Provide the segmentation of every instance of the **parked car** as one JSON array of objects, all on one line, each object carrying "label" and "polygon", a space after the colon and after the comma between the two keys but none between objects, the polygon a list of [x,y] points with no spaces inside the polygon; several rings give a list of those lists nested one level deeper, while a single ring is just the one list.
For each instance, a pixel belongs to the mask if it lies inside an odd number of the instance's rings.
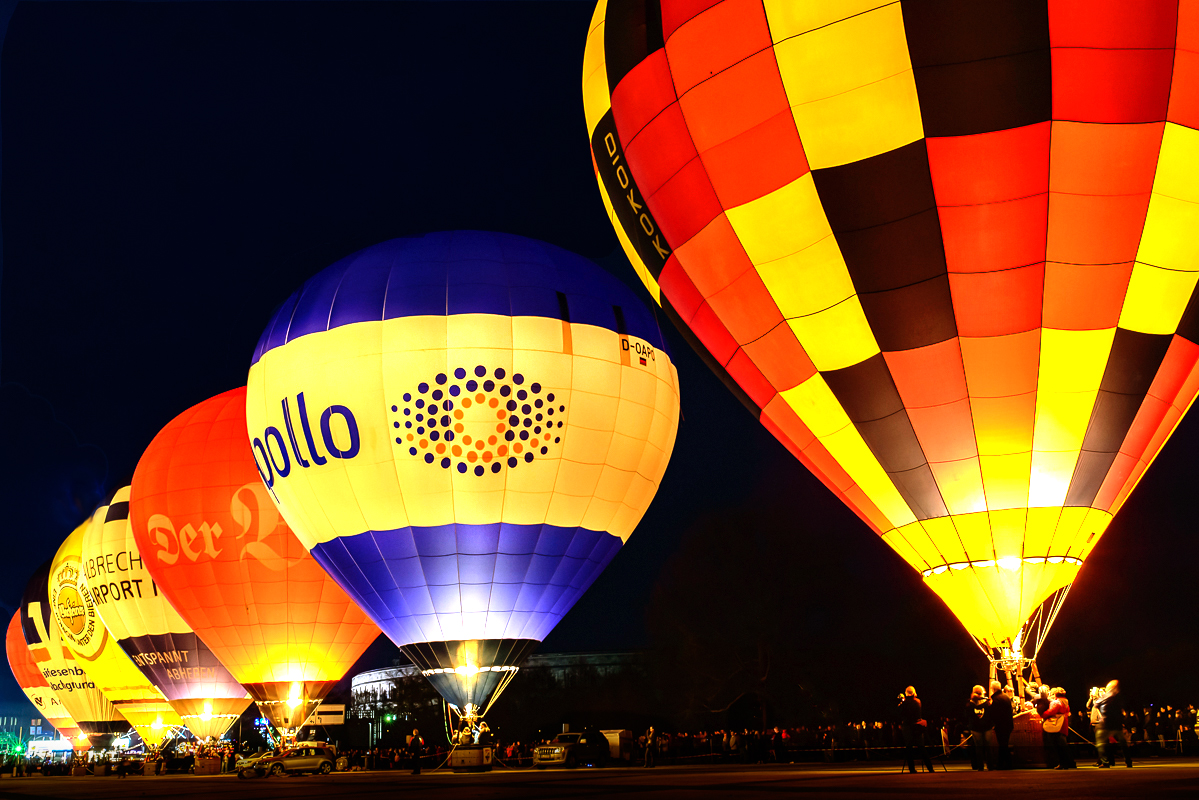
[{"label": "parked car", "polygon": [[333,770],[337,755],[331,747],[302,744],[291,747],[279,755],[268,754],[243,767],[239,767],[239,777],[246,777],[306,773],[330,774]]},{"label": "parked car", "polygon": [[584,764],[600,767],[606,766],[610,756],[610,745],[608,739],[601,732],[588,730],[580,733],[566,732],[558,734],[550,744],[538,746],[534,751],[533,764],[537,769],[544,769],[551,766],[562,766],[571,768]]},{"label": "parked car", "polygon": [[[257,770],[260,761],[273,755],[271,751],[260,752],[239,758],[236,763],[235,769],[239,776],[243,778],[254,777],[259,777]],[[265,770],[260,774],[265,775]]]}]

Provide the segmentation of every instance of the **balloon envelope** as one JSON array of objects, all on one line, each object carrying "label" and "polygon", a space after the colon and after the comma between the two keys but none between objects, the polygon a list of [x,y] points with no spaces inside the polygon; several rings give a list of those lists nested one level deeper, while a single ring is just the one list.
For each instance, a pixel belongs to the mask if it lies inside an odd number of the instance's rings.
[{"label": "balloon envelope", "polygon": [[566,613],[630,536],[657,490],[675,440],[680,409],[676,374],[651,313],[626,287],[585,259],[543,243],[505,234],[453,232],[389,241],[346,258],[314,277],[282,305],[260,340],[248,379],[247,422],[259,468],[281,511],[314,557],[412,659],[451,704],[469,716],[484,711],[496,692]]},{"label": "balloon envelope", "polygon": [[264,715],[278,728],[296,729],[376,637],[380,631],[309,555],[281,518],[258,474],[245,434],[245,389],[236,389],[206,400],[178,416],[157,435],[139,461],[132,484],[130,506],[133,536],[148,572],[175,609],[258,704]]},{"label": "balloon envelope", "polygon": [[129,523],[129,486],[117,490],[101,525],[90,525],[83,538],[83,570],[99,614],[114,639],[144,675],[163,695],[191,732],[201,739],[222,736],[253,700],[173,608],[146,569]]},{"label": "balloon envelope", "polygon": [[182,726],[182,721],[160,692],[139,670],[106,627],[97,610],[97,598],[87,581],[82,555],[83,540],[88,528],[102,526],[110,510],[119,511],[106,504],[99,507],[90,520],[79,527],[63,542],[51,564],[48,584],[49,600],[59,635],[88,676],[133,726],[147,745],[157,748],[170,733],[172,726]]},{"label": "balloon envelope", "polygon": [[601,194],[622,243],[647,288],[764,426],[921,574],[975,636],[990,646],[1012,641],[1041,601],[1070,582],[1197,393],[1199,246],[1193,232],[1199,207],[1199,85],[1188,65],[1199,22],[1173,3],[781,3],[600,1],[587,42],[583,80],[586,117]]},{"label": "balloon envelope", "polygon": [[85,741],[96,747],[105,747],[119,735],[130,731],[130,724],[79,665],[72,652],[62,640],[57,622],[53,618],[48,597],[48,583],[51,563],[47,561],[34,574],[25,588],[20,612],[22,632],[34,661],[50,687],[81,731],[84,738],[77,737],[73,742],[80,746]]},{"label": "balloon envelope", "polygon": [[25,641],[19,611],[16,611],[10,621],[6,634],[6,652],[9,665],[18,684],[34,706],[43,716],[46,722],[57,730],[61,736],[75,742],[80,740],[80,730],[43,675]]}]

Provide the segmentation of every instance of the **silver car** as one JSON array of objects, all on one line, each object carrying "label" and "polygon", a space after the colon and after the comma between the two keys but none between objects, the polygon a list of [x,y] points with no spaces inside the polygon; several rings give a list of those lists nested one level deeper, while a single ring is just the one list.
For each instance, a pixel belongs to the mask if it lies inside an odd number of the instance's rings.
[{"label": "silver car", "polygon": [[309,772],[313,773],[328,774],[333,771],[336,754],[332,748],[322,746],[304,745],[297,745],[278,755],[272,755],[261,759],[251,767],[257,774],[278,775]]},{"label": "silver car", "polygon": [[240,774],[242,770],[249,769],[252,774],[253,768],[263,759],[271,756],[271,752],[265,752],[250,755],[239,758],[236,763],[236,769]]},{"label": "silver car", "polygon": [[598,767],[606,767],[609,756],[609,743],[604,735],[597,731],[587,731],[580,733],[565,732],[560,734],[549,744],[540,746],[534,749],[533,765],[538,769],[544,769],[551,766],[564,766],[570,768],[583,764],[589,764]]}]

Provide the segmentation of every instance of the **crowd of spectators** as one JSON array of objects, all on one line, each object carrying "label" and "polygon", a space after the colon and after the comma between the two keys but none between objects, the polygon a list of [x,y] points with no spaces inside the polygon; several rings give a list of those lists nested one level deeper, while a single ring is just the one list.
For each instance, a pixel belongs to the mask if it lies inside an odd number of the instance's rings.
[{"label": "crowd of spectators", "polygon": [[[654,756],[649,763],[731,763],[758,764],[808,761],[897,760],[905,748],[901,719],[897,718],[753,729],[749,728],[670,732],[658,731],[633,736],[624,758],[631,764],[646,764],[646,750],[652,748]],[[1194,703],[1176,707],[1169,704],[1127,704],[1119,712],[1132,756],[1139,758],[1167,755],[1199,755],[1199,721]],[[966,749],[959,750],[971,734],[972,718],[966,714],[928,718],[926,742],[936,755],[958,752],[966,759]],[[376,747],[368,749],[352,748],[339,753],[347,770],[395,770],[411,768],[411,757],[407,747]],[[1063,734],[1078,757],[1094,755],[1096,727],[1100,724],[1082,702],[1067,712]],[[239,755],[246,755],[234,743],[190,746],[163,756],[163,769],[174,760],[216,756],[221,759],[223,771],[232,771]],[[8,756],[3,763],[4,774],[66,774],[70,768],[69,759]],[[535,747],[551,742],[550,738],[532,741],[494,741],[496,758],[502,766],[531,766]],[[444,764],[451,750],[448,744],[427,743],[421,760],[428,769]],[[1037,697],[1025,705],[1036,706]]]},{"label": "crowd of spectators", "polygon": [[[901,720],[897,719],[848,722],[754,730],[750,729],[668,733],[656,732],[656,763],[781,763],[801,761],[896,760],[905,748]],[[1152,704],[1123,709],[1124,726],[1134,755],[1141,757],[1164,755],[1199,755],[1199,735],[1194,704],[1178,707]],[[957,750],[971,735],[970,720],[964,714],[959,716],[941,716],[928,720],[928,743],[931,750],[941,754]],[[1068,742],[1080,753],[1094,753],[1095,727],[1091,724],[1090,713],[1081,702],[1078,709],[1071,711],[1063,733],[1069,735]],[[647,738],[644,734],[635,739],[632,763],[643,763]],[[959,754],[963,759],[968,757],[964,750]]]},{"label": "crowd of spectators", "polygon": [[[412,757],[408,748],[402,747],[376,747],[367,749],[353,748],[340,752],[339,756],[345,757],[347,770],[395,770],[412,768]],[[423,765],[427,768],[437,767],[445,761],[449,753],[449,745],[443,744],[427,743],[421,758]]]}]

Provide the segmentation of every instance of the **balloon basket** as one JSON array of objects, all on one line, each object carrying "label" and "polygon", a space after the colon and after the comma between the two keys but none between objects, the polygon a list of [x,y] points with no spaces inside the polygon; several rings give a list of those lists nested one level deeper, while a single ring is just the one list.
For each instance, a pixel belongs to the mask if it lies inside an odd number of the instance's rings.
[{"label": "balloon basket", "polygon": [[1028,714],[1016,720],[1008,745],[1014,750],[1014,763],[1022,767],[1043,767],[1047,766],[1040,719]]},{"label": "balloon basket", "polygon": [[217,775],[221,774],[221,759],[216,757],[197,757],[194,762],[194,775]]},{"label": "balloon basket", "polygon": [[453,749],[450,755],[450,766],[453,772],[457,773],[468,772],[484,772],[491,771],[493,766],[493,748],[489,745],[459,745]]}]

